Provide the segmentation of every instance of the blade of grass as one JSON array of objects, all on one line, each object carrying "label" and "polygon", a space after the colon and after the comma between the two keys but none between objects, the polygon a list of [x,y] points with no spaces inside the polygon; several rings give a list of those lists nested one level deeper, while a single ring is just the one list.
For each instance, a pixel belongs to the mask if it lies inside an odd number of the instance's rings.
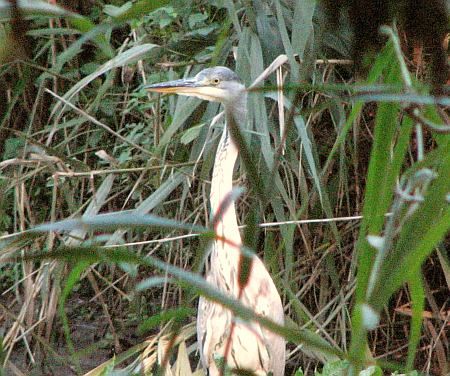
[{"label": "blade of grass", "polygon": [[291,37],[292,45],[293,52],[297,54],[302,61],[305,56],[305,49],[308,41],[312,36],[314,32],[313,23],[313,17],[315,12],[316,6],[316,0],[306,0],[304,1],[295,1],[294,13],[293,18],[295,21],[292,26],[292,33]]},{"label": "blade of grass", "polygon": [[417,272],[416,275],[411,277],[408,284],[411,294],[412,315],[411,319],[409,340],[408,347],[408,354],[406,364],[406,371],[412,371],[414,367],[414,361],[416,356],[417,348],[420,340],[422,323],[422,314],[424,310],[425,302],[425,294],[422,280],[422,276],[420,272]]},{"label": "blade of grass", "polygon": [[[375,123],[374,138],[369,165],[363,211],[363,219],[357,244],[358,254],[358,269],[355,306],[352,315],[352,338],[350,348],[350,356],[354,364],[356,373],[365,363],[367,343],[367,322],[370,313],[364,303],[366,297],[371,271],[375,258],[374,250],[369,244],[366,238],[367,234],[379,234],[384,222],[384,216],[392,200],[392,188],[397,175],[390,169],[391,161],[391,147],[395,133],[399,108],[396,104],[381,104],[378,109]],[[388,53],[378,56],[380,74],[383,67],[388,67],[385,82],[389,84],[398,82],[398,64],[394,64],[384,61]]]},{"label": "blade of grass", "polygon": [[59,299],[58,311],[62,322],[66,342],[78,372],[81,373],[81,367],[80,362],[75,350],[74,344],[71,337],[69,323],[67,315],[65,311],[65,306],[67,299],[75,286],[84,270],[88,269],[89,263],[86,261],[79,261],[73,268],[69,274],[65,283],[63,290]]}]

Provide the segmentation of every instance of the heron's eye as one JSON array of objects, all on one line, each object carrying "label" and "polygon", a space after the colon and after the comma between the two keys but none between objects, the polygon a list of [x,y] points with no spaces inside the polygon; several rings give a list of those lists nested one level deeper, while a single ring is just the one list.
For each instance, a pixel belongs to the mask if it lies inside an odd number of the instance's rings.
[{"label": "heron's eye", "polygon": [[212,80],[212,84],[217,85],[221,82],[220,81],[219,78],[215,78],[213,79]]}]

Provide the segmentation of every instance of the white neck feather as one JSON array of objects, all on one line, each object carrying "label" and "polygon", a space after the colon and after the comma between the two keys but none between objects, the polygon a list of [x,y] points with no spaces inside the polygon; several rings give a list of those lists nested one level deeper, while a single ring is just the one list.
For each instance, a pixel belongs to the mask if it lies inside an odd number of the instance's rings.
[{"label": "white neck feather", "polygon": [[225,126],[221,139],[218,146],[211,183],[211,193],[210,200],[213,217],[216,218],[216,231],[217,235],[222,236],[229,240],[240,244],[240,239],[237,221],[237,218],[234,201],[230,201],[227,199],[232,190],[232,183],[234,166],[238,155],[238,150]]},{"label": "white neck feather", "polygon": [[[239,232],[234,201],[229,200],[229,196],[232,191],[233,172],[235,163],[239,152],[237,147],[233,141],[227,126],[225,126],[217,150],[211,183],[211,194],[210,198],[212,214],[216,220],[216,233],[237,244],[241,244],[241,238]],[[246,120],[246,94],[243,92],[232,105],[225,103],[225,112],[228,124],[230,121],[230,117],[233,117],[235,124],[241,128],[244,127]],[[224,204],[227,205],[224,209]]]}]

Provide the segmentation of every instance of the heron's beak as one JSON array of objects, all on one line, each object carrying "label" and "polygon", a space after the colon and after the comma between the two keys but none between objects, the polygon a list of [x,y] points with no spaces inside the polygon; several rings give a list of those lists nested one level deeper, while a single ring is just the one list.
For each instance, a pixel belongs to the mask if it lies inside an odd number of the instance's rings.
[{"label": "heron's beak", "polygon": [[191,79],[182,79],[160,83],[154,84],[148,84],[143,86],[143,88],[149,91],[161,93],[173,93],[181,95],[198,97],[198,98],[211,101],[221,101],[224,96],[224,92],[222,89],[199,82],[193,78]]},{"label": "heron's beak", "polygon": [[143,86],[145,90],[161,93],[174,93],[178,94],[190,92],[199,86],[194,79],[180,79],[171,81],[154,84],[148,84]]}]

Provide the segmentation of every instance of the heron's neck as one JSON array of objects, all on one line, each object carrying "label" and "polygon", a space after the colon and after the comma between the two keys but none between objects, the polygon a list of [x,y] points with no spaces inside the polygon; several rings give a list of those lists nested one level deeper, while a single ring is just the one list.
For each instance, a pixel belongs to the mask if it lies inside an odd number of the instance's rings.
[{"label": "heron's neck", "polygon": [[[216,220],[216,231],[217,235],[221,236],[240,245],[241,240],[238,229],[237,218],[234,201],[228,199],[233,187],[232,183],[234,166],[238,155],[238,149],[232,139],[226,124],[223,133],[217,149],[211,184],[211,195],[210,199],[212,212],[214,216],[219,216]],[[235,123],[238,127],[243,127],[246,121],[246,103],[242,102],[232,106],[225,106],[226,121],[228,125],[232,116]],[[246,101],[245,95],[242,99],[240,100]],[[231,107],[233,107],[233,112],[231,111]]]}]

